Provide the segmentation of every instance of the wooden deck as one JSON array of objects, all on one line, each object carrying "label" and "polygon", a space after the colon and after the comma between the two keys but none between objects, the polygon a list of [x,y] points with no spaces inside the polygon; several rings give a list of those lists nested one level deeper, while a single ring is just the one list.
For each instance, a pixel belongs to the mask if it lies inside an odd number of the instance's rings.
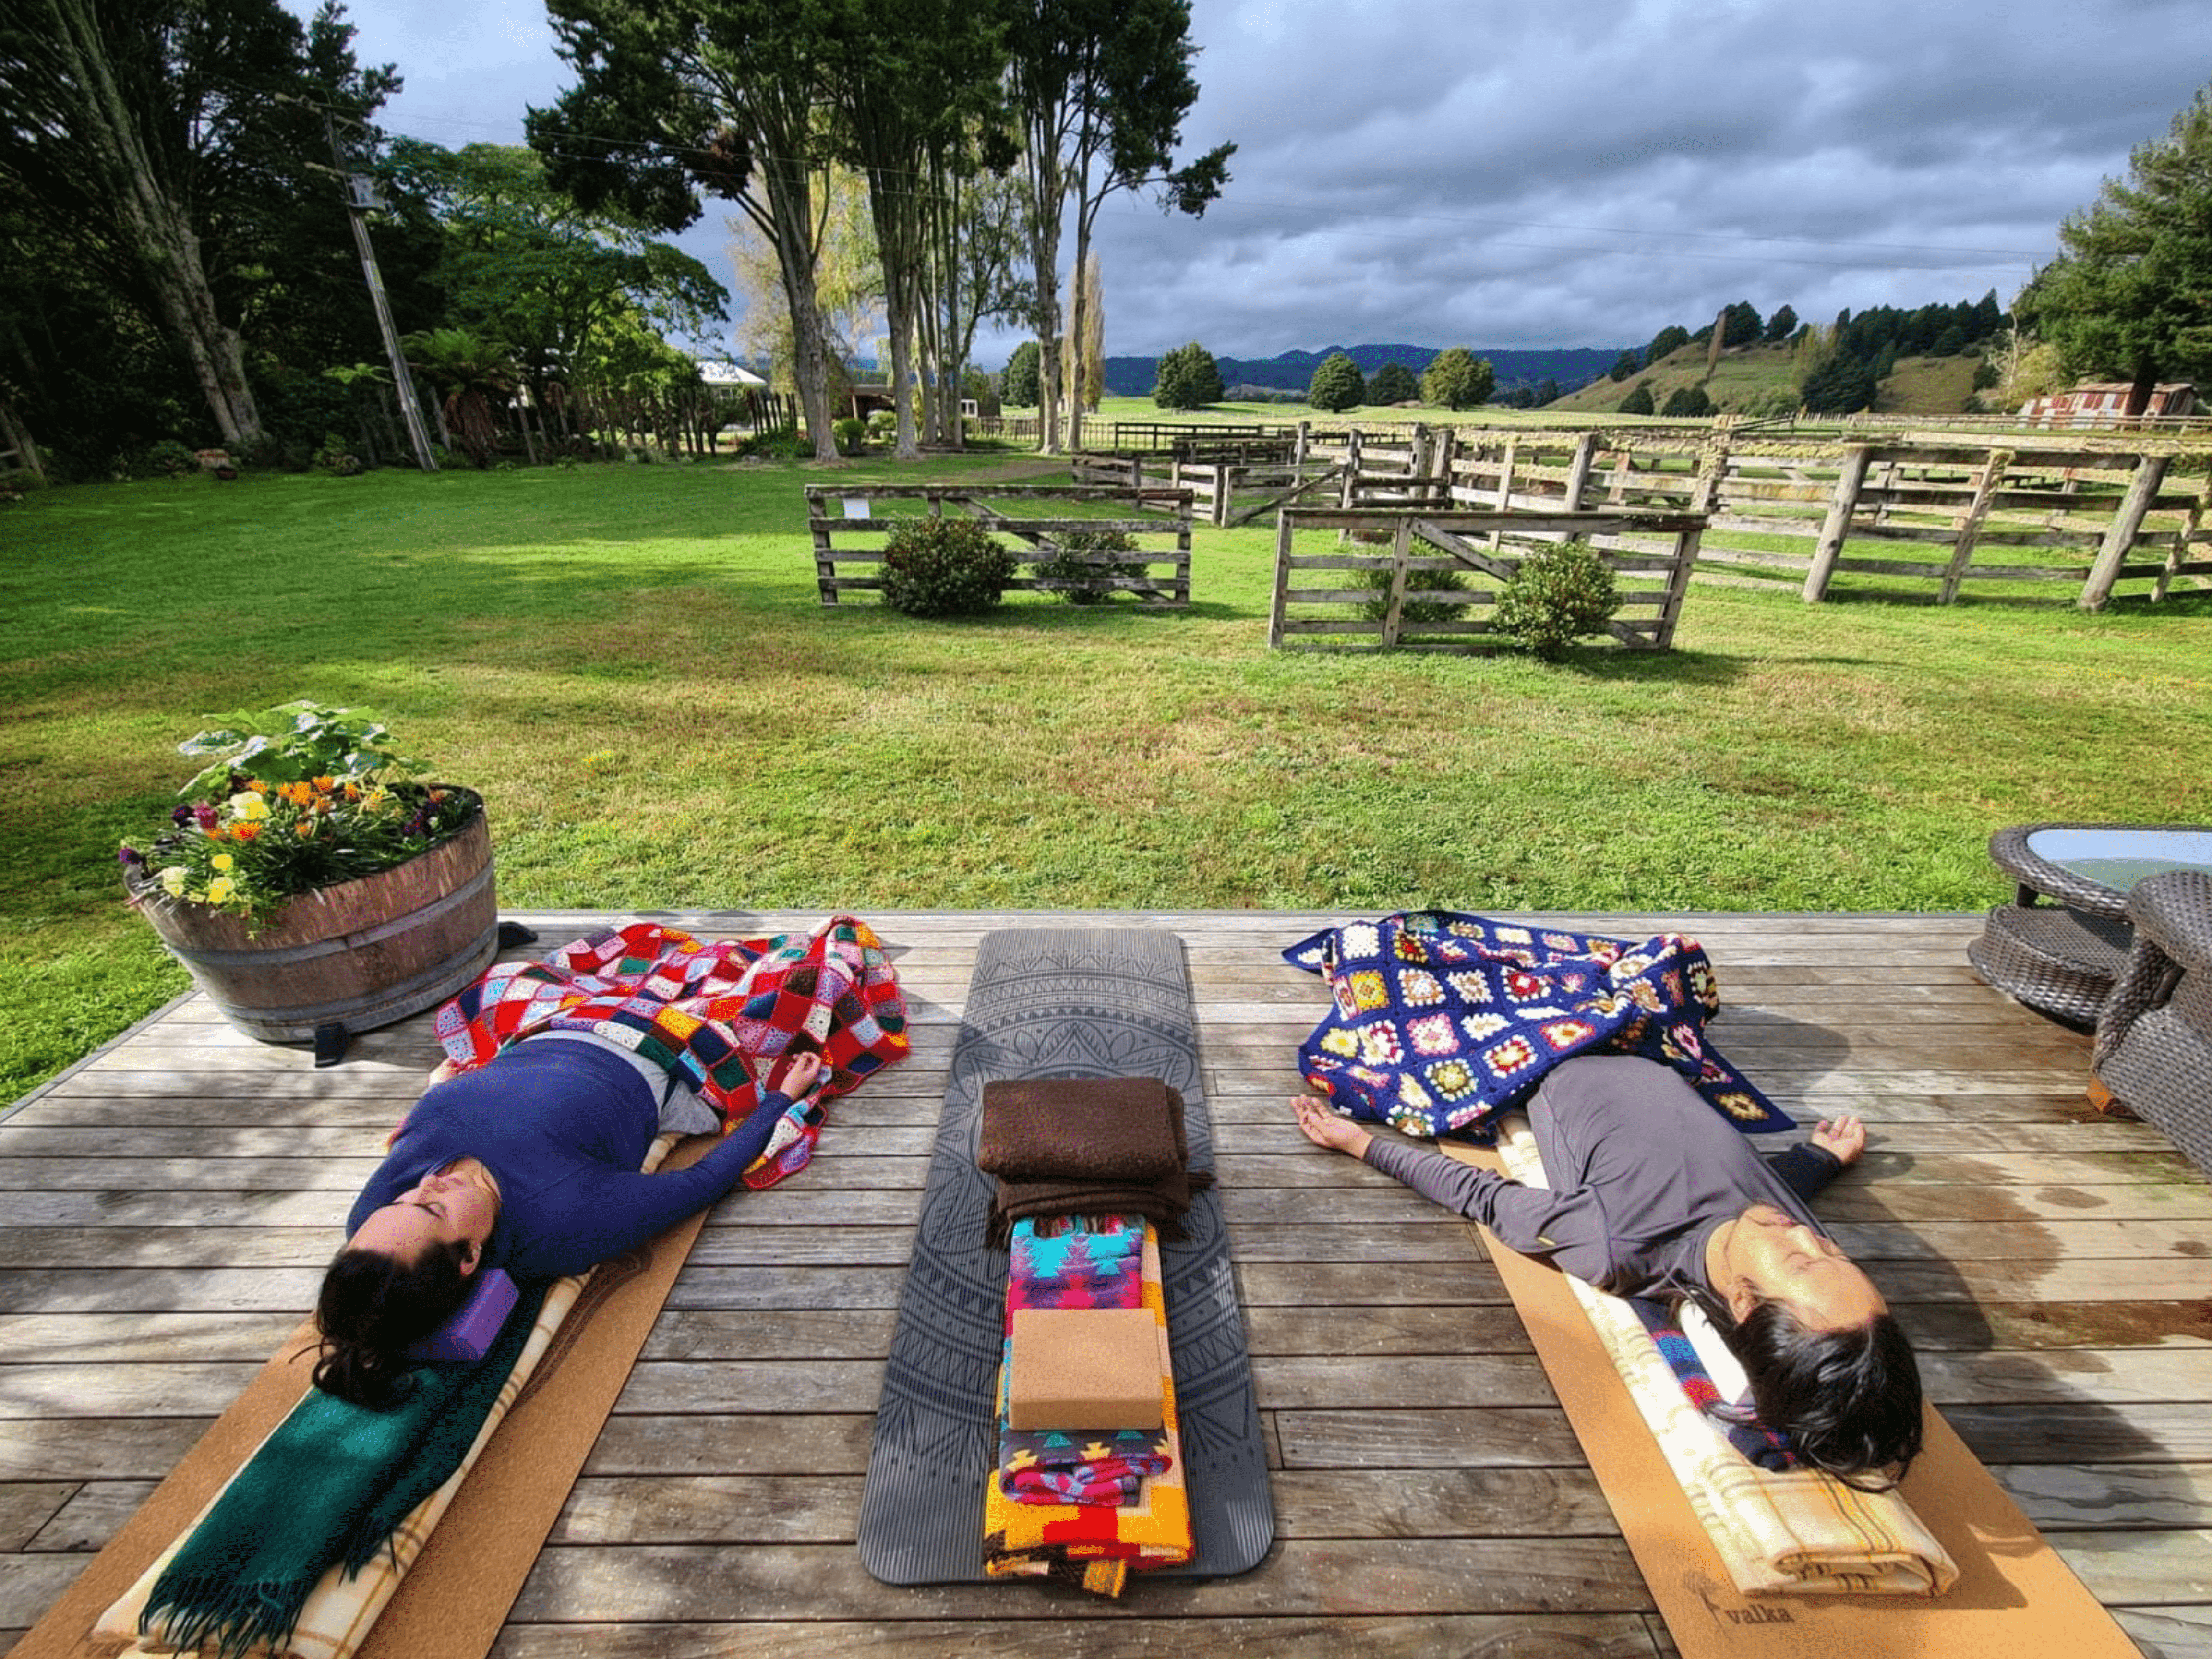
[{"label": "wooden deck", "polygon": [[[831,1652],[1114,1654],[1188,1644],[1192,1652],[1667,1654],[1667,1635],[1473,1230],[1346,1159],[1306,1147],[1286,1119],[1295,1048],[1325,1000],[1319,981],[1280,963],[1279,948],[1335,918],[1280,914],[872,914],[894,950],[916,1021],[914,1057],[838,1104],[815,1166],[786,1188],[719,1206],[499,1643],[506,1658]],[[892,1590],[866,1577],[851,1546],[881,1369],[975,942],[994,926],[1165,926],[1187,939],[1222,1181],[1273,1466],[1279,1543],[1257,1571],[1212,1583],[1142,1583],[1113,1605],[1018,1585]],[[2212,1655],[2212,1188],[2150,1127],[2097,1118],[2082,1098],[2087,1044],[1982,987],[1962,957],[1978,918],[1795,915],[1582,918],[1628,937],[1672,927],[1707,943],[1729,1005],[1713,1033],[1727,1054],[1801,1117],[1852,1109],[1869,1119],[1875,1150],[1821,1204],[1844,1247],[1869,1262],[1917,1341],[1932,1397],[2147,1652]],[[307,1310],[351,1198],[434,1057],[424,1018],[364,1038],[341,1069],[238,1036],[191,997],[35,1094],[0,1124],[0,1650],[40,1614]],[[700,933],[769,933],[817,915],[719,914],[670,918]],[[604,917],[533,915],[549,945]]]}]

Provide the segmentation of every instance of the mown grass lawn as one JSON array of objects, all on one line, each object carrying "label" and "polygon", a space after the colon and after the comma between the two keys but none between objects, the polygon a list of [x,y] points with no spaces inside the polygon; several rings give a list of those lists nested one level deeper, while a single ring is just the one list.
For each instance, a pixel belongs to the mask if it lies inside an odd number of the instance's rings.
[{"label": "mown grass lawn", "polygon": [[[1885,909],[1984,906],[2006,895],[1982,848],[1995,827],[2040,818],[2212,821],[2212,606],[2201,596],[2093,618],[2058,607],[1798,602],[1791,593],[1697,586],[1671,655],[1595,651],[1559,669],[1518,659],[1270,653],[1264,644],[1273,532],[1198,532],[1191,611],[1172,615],[1024,599],[978,622],[918,623],[865,603],[817,606],[800,489],[826,476],[809,467],[656,467],[184,481],[54,490],[0,514],[0,823],[8,1014],[0,1037],[0,1102],[12,1097],[182,987],[143,923],[120,906],[114,848],[150,835],[192,768],[173,746],[219,712],[306,696],[382,710],[407,744],[489,798],[502,902],[512,907],[1208,907]],[[826,479],[918,478],[888,464],[844,468]],[[1006,466],[1003,458],[932,464],[932,477]]]}]

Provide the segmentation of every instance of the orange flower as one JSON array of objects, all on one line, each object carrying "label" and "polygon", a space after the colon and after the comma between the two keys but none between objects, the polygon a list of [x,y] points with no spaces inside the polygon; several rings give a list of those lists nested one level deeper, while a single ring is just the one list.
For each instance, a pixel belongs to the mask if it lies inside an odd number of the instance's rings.
[{"label": "orange flower", "polygon": [[219,824],[208,826],[204,832],[207,839],[216,841],[222,841],[228,838],[228,833]]},{"label": "orange flower", "polygon": [[434,788],[428,792],[428,799],[433,804],[441,803],[445,798],[445,792]]},{"label": "orange flower", "polygon": [[343,793],[348,801],[359,800],[362,793],[358,784],[349,781],[343,787]]},{"label": "orange flower", "polygon": [[313,787],[317,792],[327,793],[336,787],[337,780],[333,775],[317,775],[312,780]]},{"label": "orange flower", "polygon": [[283,798],[296,806],[306,806],[311,799],[313,792],[307,784],[301,781],[283,785],[278,792]]},{"label": "orange flower", "polygon": [[249,842],[258,838],[262,830],[262,824],[257,822],[242,822],[234,825],[230,832],[232,838],[240,842]]},{"label": "orange flower", "polygon": [[257,793],[267,794],[270,787],[265,781],[258,779],[249,779],[246,786],[246,789]]}]

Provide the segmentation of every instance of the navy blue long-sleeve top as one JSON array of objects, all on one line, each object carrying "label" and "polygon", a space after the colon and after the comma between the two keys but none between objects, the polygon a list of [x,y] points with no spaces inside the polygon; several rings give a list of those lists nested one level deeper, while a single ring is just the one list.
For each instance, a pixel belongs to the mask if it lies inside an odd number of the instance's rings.
[{"label": "navy blue long-sleeve top", "polygon": [[1401,1143],[1372,1140],[1364,1160],[1439,1204],[1480,1222],[1516,1252],[1544,1258],[1599,1288],[1626,1297],[1687,1293],[1705,1286],[1705,1243],[1719,1224],[1763,1202],[1819,1229],[1806,1202],[1843,1168],[1833,1154],[1806,1142],[1768,1160],[1668,1067],[1633,1056],[1584,1056],[1566,1060],[1547,1075],[1528,1109],[1550,1188],[1532,1188]]},{"label": "navy blue long-sleeve top", "polygon": [[429,1173],[467,1155],[479,1160],[497,1182],[501,1202],[482,1263],[521,1278],[556,1277],[580,1272],[652,1237],[723,1196],[761,1153],[789,1100],[772,1092],[744,1121],[689,1169],[647,1175],[638,1169],[658,1132],[658,1105],[645,1079],[621,1056],[584,1043],[525,1042],[504,1050],[484,1066],[430,1088],[412,1109],[349,1215],[349,1237],[374,1209],[391,1204]]}]

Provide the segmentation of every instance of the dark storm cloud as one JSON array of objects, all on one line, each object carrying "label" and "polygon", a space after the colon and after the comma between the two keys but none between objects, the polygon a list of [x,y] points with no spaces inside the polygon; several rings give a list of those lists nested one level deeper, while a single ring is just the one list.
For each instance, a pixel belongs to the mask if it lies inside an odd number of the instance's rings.
[{"label": "dark storm cloud", "polygon": [[[1184,129],[1187,154],[1231,138],[1240,146],[1228,195],[1197,222],[1121,198],[1100,222],[1109,352],[1152,353],[1193,337],[1240,356],[1371,340],[1507,346],[1638,343],[1670,320],[1696,325],[1735,298],[1825,318],[1841,307],[2011,294],[2054,248],[2056,227],[2212,78],[2212,7],[2196,0],[1874,0],[1816,9],[1799,0],[1553,0],[1545,7],[1436,4],[1434,0],[1194,0],[1201,96]],[[567,80],[537,0],[362,0],[355,11],[364,60],[395,60],[409,82],[386,125],[443,143],[519,141],[523,106],[550,100]],[[729,282],[720,205],[681,242]]]},{"label": "dark storm cloud", "polygon": [[1184,135],[1194,150],[1229,137],[1240,143],[1229,196],[1196,224],[1133,204],[1109,210],[1103,237],[1110,349],[1149,352],[1193,337],[1239,356],[1365,340],[1518,345],[1640,343],[1667,321],[1699,322],[1736,297],[1826,316],[1841,307],[2012,293],[2054,246],[2055,228],[2212,76],[2212,7],[2158,3],[2123,5],[1867,3],[1822,11],[1773,0],[1702,6],[1577,0],[1533,9],[1196,0],[1201,98]]}]

